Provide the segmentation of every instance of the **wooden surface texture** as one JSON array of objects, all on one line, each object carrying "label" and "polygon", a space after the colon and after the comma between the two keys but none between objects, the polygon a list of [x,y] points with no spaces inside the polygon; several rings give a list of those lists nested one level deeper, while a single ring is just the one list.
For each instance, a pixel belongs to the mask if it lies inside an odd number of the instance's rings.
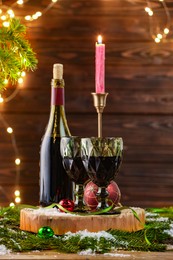
[{"label": "wooden surface texture", "polygon": [[[7,205],[12,199],[17,181],[21,191],[22,203],[37,205],[39,196],[39,152],[41,140],[49,117],[50,99],[50,81],[52,77],[52,67],[54,63],[64,63],[64,77],[66,84],[66,111],[69,127],[73,135],[88,136],[97,136],[97,117],[90,93],[95,90],[95,70],[94,66],[95,44],[98,33],[102,34],[106,47],[106,90],[109,94],[103,117],[103,135],[108,136],[121,136],[124,141],[124,151],[122,167],[116,180],[122,193],[122,203],[126,205],[143,207],[168,206],[173,204],[173,69],[173,51],[172,32],[167,40],[159,44],[155,43],[149,33],[149,20],[145,11],[146,1],[118,0],[60,0],[51,9],[38,20],[31,22],[25,22],[27,26],[27,36],[30,41],[39,61],[38,68],[35,72],[28,73],[23,85],[14,99],[10,102],[0,105],[0,112],[9,125],[13,127],[19,152],[21,159],[20,174],[16,175],[16,167],[14,163],[14,153],[10,138],[0,120],[0,189],[1,205]],[[33,13],[45,7],[51,1],[45,0],[30,0],[22,7],[13,9],[22,20],[24,15]],[[152,1],[152,8],[156,13],[159,21],[164,23],[165,13],[159,1]],[[173,4],[171,0],[167,1],[171,16],[173,14]],[[10,88],[3,94],[7,96],[14,90]],[[3,1],[9,4],[14,1]]]},{"label": "wooden surface texture", "polygon": [[110,260],[114,259],[118,260],[127,259],[139,260],[143,259],[148,260],[156,260],[161,259],[168,260],[172,260],[173,253],[171,252],[139,252],[117,251],[110,253],[109,253],[102,255],[99,254],[95,255],[89,255],[69,254],[65,254],[52,251],[43,251],[41,252],[37,252],[21,253],[6,255],[0,256],[0,259],[52,259],[65,260],[69,259],[82,260],[95,260],[93,259],[102,260]]},{"label": "wooden surface texture", "polygon": [[133,208],[135,211],[140,221],[137,219],[131,209],[126,209],[122,210],[120,214],[98,215],[75,215],[63,213],[57,213],[56,209],[50,212],[50,210],[36,209],[25,209],[27,208],[21,210],[20,215],[20,229],[23,230],[33,232],[37,234],[41,227],[49,226],[53,230],[56,235],[62,235],[68,232],[76,233],[77,232],[84,229],[90,232],[98,232],[103,230],[106,231],[111,229],[115,229],[120,230],[131,232],[137,231],[143,229],[145,224],[145,213],[144,209],[140,208]]}]

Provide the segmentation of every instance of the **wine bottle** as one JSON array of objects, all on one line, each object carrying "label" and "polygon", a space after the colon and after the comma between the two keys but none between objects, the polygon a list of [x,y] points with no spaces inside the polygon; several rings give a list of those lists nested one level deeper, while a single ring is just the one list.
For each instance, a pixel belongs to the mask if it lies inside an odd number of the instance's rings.
[{"label": "wine bottle", "polygon": [[40,205],[45,206],[49,205],[53,203],[58,203],[62,198],[73,199],[73,194],[72,183],[64,169],[62,163],[62,158],[60,152],[60,138],[63,136],[70,136],[70,132],[68,127],[65,113],[64,102],[64,91],[63,68],[63,64],[54,64],[53,69],[53,78],[51,84],[51,106],[49,119],[47,127],[44,135],[42,139],[40,155]]}]

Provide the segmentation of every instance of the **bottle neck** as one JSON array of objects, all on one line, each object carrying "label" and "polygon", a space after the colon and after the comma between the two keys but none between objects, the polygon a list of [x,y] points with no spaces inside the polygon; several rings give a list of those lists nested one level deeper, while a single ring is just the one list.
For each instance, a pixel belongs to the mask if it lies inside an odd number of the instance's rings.
[{"label": "bottle neck", "polygon": [[64,97],[64,80],[54,80],[53,78],[51,86],[51,107],[50,114],[46,135],[50,135],[51,133],[52,137],[70,136],[70,132],[68,126],[65,113],[65,107],[64,109],[65,104]]},{"label": "bottle neck", "polygon": [[52,86],[51,91],[51,106],[63,106],[65,105],[64,94],[64,80],[62,79],[52,79],[51,86]]},{"label": "bottle neck", "polygon": [[65,102],[64,99],[64,88],[58,88],[60,87],[56,88],[52,87],[51,92],[51,106],[64,106]]}]

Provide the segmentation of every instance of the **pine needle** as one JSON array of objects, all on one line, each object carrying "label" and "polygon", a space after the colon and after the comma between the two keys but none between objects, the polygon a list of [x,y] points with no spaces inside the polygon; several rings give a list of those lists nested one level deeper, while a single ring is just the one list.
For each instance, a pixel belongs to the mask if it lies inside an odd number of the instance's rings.
[{"label": "pine needle", "polygon": [[[93,236],[83,236],[79,233],[73,234],[66,234],[62,236],[54,236],[47,239],[38,237],[37,235],[30,232],[21,231],[19,228],[20,214],[20,209],[23,207],[9,207],[0,209],[0,238],[1,244],[5,245],[9,249],[15,252],[23,252],[37,250],[56,250],[60,252],[71,253],[76,253],[85,250],[89,249],[93,252],[101,254],[107,252],[111,252],[111,250],[121,249],[125,250],[148,251],[165,251],[167,247],[167,244],[173,244],[173,237],[167,231],[172,228],[173,222],[171,219],[163,220],[158,213],[150,216],[151,209],[146,210],[149,215],[147,218],[146,224],[144,229],[136,232],[128,232],[117,230],[110,230],[106,232],[111,235],[105,237],[103,236]],[[167,208],[165,214],[170,216],[169,208]]]},{"label": "pine needle", "polygon": [[26,27],[20,23],[20,19],[12,18],[10,21],[10,26],[8,27],[3,27],[3,25],[0,29],[0,90],[2,90],[6,87],[5,80],[6,80],[10,81],[12,85],[16,84],[21,75],[21,72],[24,71],[35,70],[37,66],[37,62],[36,56],[31,47],[29,42],[26,38]]}]

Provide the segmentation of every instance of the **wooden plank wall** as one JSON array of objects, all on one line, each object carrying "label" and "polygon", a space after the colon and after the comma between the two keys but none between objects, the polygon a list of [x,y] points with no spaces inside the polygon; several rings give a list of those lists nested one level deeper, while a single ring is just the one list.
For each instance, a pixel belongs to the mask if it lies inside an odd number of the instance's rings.
[{"label": "wooden plank wall", "polygon": [[[33,73],[28,73],[26,79],[17,96],[10,102],[0,106],[0,111],[7,122],[14,128],[21,161],[19,181],[22,199],[22,203],[38,205],[39,189],[39,152],[41,139],[49,116],[50,94],[50,80],[52,76],[52,67],[54,63],[64,63],[64,76],[66,84],[66,112],[72,135],[89,136],[97,135],[97,117],[90,93],[94,91],[94,47],[97,35],[101,32],[106,46],[106,89],[109,94],[103,118],[103,132],[105,136],[121,136],[124,141],[124,155],[122,167],[116,180],[122,193],[122,203],[126,205],[147,207],[168,206],[173,204],[173,57],[173,43],[170,35],[169,40],[159,44],[154,43],[149,33],[148,17],[144,11],[145,1],[141,0],[136,1],[116,0],[61,0],[50,10],[38,20],[28,24],[28,37],[37,55],[39,62],[38,69]],[[17,176],[14,164],[14,154],[9,136],[6,132],[4,126],[0,123],[0,205],[6,205],[12,200]],[[16,8],[16,14],[22,16],[40,10],[48,4],[48,0],[40,1],[29,0],[25,7]],[[161,22],[165,15],[159,1],[153,1],[153,7],[159,15]],[[171,12],[171,1],[167,1]],[[9,91],[5,91],[7,96]]]}]

